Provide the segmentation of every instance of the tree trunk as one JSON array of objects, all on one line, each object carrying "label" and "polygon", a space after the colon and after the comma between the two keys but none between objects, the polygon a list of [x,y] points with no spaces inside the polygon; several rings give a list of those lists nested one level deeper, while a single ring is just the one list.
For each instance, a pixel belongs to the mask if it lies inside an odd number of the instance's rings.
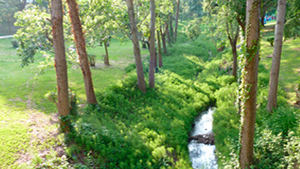
[{"label": "tree trunk", "polygon": [[257,86],[258,67],[259,57],[259,47],[260,25],[259,20],[260,16],[261,0],[247,0],[246,22],[247,27],[246,40],[246,51],[244,72],[243,76],[244,76],[242,83],[243,83],[243,96],[244,103],[242,103],[242,111],[241,122],[242,126],[241,131],[241,137],[240,142],[241,144],[239,160],[241,169],[245,169],[247,168],[249,169],[253,161],[253,148],[255,129],[256,104]]},{"label": "tree trunk", "polygon": [[163,65],[162,57],[161,53],[161,49],[160,34],[158,30],[157,29],[157,34],[158,44],[158,48],[159,62],[159,67],[161,68]]},{"label": "tree trunk", "polygon": [[150,52],[149,69],[149,84],[150,88],[154,88],[155,86],[155,60],[156,56],[155,45],[155,0],[150,0],[150,4],[151,18],[150,38]]},{"label": "tree trunk", "polygon": [[280,66],[281,55],[282,49],[282,45],[283,33],[285,17],[286,5],[286,0],[278,0],[277,16],[275,32],[275,39],[273,55],[271,71],[270,75],[269,88],[268,102],[267,109],[268,111],[272,111],[273,108],[277,107],[277,95],[278,81]]},{"label": "tree trunk", "polygon": [[261,19],[260,22],[261,20],[261,24],[264,28],[265,25],[264,24],[264,19],[266,11],[264,11],[266,10],[262,11]]},{"label": "tree trunk", "polygon": [[145,93],[146,91],[145,79],[144,78],[143,67],[142,62],[140,49],[137,32],[137,28],[136,24],[134,11],[133,4],[133,0],[126,0],[127,5],[128,9],[129,18],[130,22],[132,39],[134,53],[136,65],[137,74],[137,78],[138,86],[141,91]]},{"label": "tree trunk", "polygon": [[[62,4],[61,0],[53,0],[51,1],[52,5],[52,11],[51,16],[53,40],[53,44],[55,56],[55,66],[56,70],[57,86],[57,94],[58,104],[57,102],[58,113],[60,117],[65,117],[69,115],[70,113],[69,103],[68,90],[68,84],[67,69],[65,51],[64,39],[63,30],[63,13]],[[67,118],[60,118],[60,127],[63,132],[68,133],[70,129],[68,128],[70,121],[67,120]]]},{"label": "tree trunk", "polygon": [[177,3],[176,19],[175,22],[175,30],[174,41],[176,44],[177,38],[177,32],[178,26],[179,14],[180,0],[178,0]]},{"label": "tree trunk", "polygon": [[[172,46],[171,37],[169,29],[166,29],[166,33],[168,41],[169,46],[171,47]],[[169,18],[170,20],[170,17]]]},{"label": "tree trunk", "polygon": [[76,45],[78,56],[79,56],[80,66],[82,70],[85,86],[86,93],[87,97],[87,102],[90,104],[97,104],[97,102],[94,91],[93,86],[92,78],[87,55],[86,49],[86,45],[84,36],[78,12],[78,6],[76,0],[67,0],[67,1],[69,8],[69,14],[72,24],[72,28]]},{"label": "tree trunk", "polygon": [[105,40],[104,47],[105,45],[105,50],[106,54],[104,58],[104,62],[106,66],[107,66],[111,65],[109,63],[109,58],[108,53],[107,44]]},{"label": "tree trunk", "polygon": [[231,45],[232,49],[233,61],[233,66],[232,75],[235,77],[237,77],[237,52],[236,45],[236,41],[234,41]]},{"label": "tree trunk", "polygon": [[160,29],[161,35],[163,48],[164,54],[167,54],[166,39],[166,36],[165,38],[166,34],[166,33],[162,31],[161,27]]},{"label": "tree trunk", "polygon": [[173,22],[173,18],[171,13],[169,14],[170,16],[170,33],[171,39],[171,43],[174,43],[173,39],[174,37]]}]

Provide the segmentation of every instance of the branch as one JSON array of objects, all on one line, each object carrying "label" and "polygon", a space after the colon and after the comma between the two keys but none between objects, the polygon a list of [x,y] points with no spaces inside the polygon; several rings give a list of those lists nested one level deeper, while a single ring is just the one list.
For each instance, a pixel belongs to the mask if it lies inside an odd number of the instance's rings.
[{"label": "branch", "polygon": [[245,25],[243,21],[241,19],[239,15],[237,15],[236,19],[238,23],[242,28],[243,32],[245,32]]},{"label": "branch", "polygon": [[145,20],[150,13],[151,12],[147,13],[143,19],[137,26],[138,29]]}]

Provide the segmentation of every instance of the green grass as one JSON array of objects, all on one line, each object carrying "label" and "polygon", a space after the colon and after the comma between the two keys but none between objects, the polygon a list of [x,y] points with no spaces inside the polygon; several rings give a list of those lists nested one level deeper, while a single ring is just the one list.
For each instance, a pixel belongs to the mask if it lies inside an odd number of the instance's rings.
[{"label": "green grass", "polygon": [[[56,88],[56,77],[54,67],[47,68],[43,75],[37,76],[39,62],[46,60],[38,53],[35,62],[24,68],[20,67],[21,62],[10,42],[12,38],[7,39],[0,39],[0,113],[1,111],[0,122],[0,168],[14,168],[18,165],[13,163],[21,156],[21,154],[30,150],[32,156],[39,151],[52,144],[46,141],[39,146],[33,146],[39,143],[31,143],[33,135],[29,132],[31,131],[30,123],[27,122],[32,114],[46,113],[49,114],[57,112],[54,104],[47,100],[44,96],[47,92]],[[125,74],[124,67],[134,61],[132,46],[130,41],[120,43],[114,39],[108,49],[110,54],[111,66],[105,67],[101,57],[104,53],[104,47],[98,47],[88,50],[89,53],[96,54],[96,60],[97,66],[91,69],[95,90],[97,92],[101,91],[112,84],[116,83],[124,78]],[[79,104],[85,103],[86,98],[82,74],[80,68],[74,68],[70,65],[68,69],[69,87],[76,92],[79,100]],[[144,57],[148,54],[148,50],[141,50]],[[49,131],[58,127],[54,125]]]}]

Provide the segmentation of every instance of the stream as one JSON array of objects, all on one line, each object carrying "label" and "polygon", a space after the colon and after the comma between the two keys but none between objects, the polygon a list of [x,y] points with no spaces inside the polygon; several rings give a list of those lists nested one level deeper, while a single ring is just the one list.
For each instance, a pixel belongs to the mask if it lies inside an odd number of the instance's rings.
[{"label": "stream", "polygon": [[[208,145],[201,143],[197,143],[197,141],[195,140],[191,140],[188,146],[190,159],[192,163],[192,167],[195,169],[216,169],[218,168],[217,161],[214,151],[215,151],[215,145]],[[195,136],[201,134],[207,134],[212,132],[212,123],[213,119],[212,114],[214,113],[215,109],[216,108],[210,108],[209,110],[205,112],[200,114],[195,120],[195,126],[193,127],[193,131],[191,132],[191,136]]]}]

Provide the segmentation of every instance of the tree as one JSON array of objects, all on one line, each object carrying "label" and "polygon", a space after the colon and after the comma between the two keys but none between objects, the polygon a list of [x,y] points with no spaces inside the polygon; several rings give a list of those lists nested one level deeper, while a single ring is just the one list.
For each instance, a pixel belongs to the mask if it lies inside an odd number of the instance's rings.
[{"label": "tree", "polygon": [[155,24],[156,20],[155,17],[156,13],[155,8],[155,2],[154,0],[150,0],[150,4],[151,20],[150,37],[150,49],[149,72],[149,84],[150,88],[154,88],[155,84],[155,75],[154,77],[155,71],[156,53],[155,46]]},{"label": "tree", "polygon": [[293,38],[297,38],[300,37],[300,22],[299,18],[300,14],[300,1],[298,0],[289,0],[287,4],[286,17],[286,22],[284,28],[284,35],[285,39]]},{"label": "tree", "polygon": [[159,67],[161,68],[163,65],[162,57],[161,52],[161,45],[160,38],[160,34],[159,30],[157,30],[157,34],[158,46],[158,51],[159,59],[158,57],[159,61]]},{"label": "tree", "polygon": [[60,117],[60,126],[63,132],[67,133],[68,131],[69,133],[69,128],[68,126],[70,122],[69,122],[67,117],[70,113],[69,103],[68,90],[68,84],[67,69],[65,51],[64,41],[63,28],[63,13],[62,4],[61,0],[51,0],[52,6],[51,21],[52,25],[53,43],[54,50],[55,56],[56,78],[57,78],[57,96],[58,102],[57,106],[58,110],[58,113]]},{"label": "tree", "polygon": [[80,66],[82,70],[87,98],[87,102],[90,104],[97,104],[97,101],[95,95],[90,68],[87,54],[86,49],[86,44],[79,16],[78,9],[79,11],[78,6],[76,0],[67,0],[67,1],[69,8],[69,14],[72,24],[72,28],[76,45],[77,52],[79,57],[80,65]]},{"label": "tree", "polygon": [[116,24],[117,17],[115,17],[119,15],[119,11],[117,9],[113,9],[113,1],[103,0],[99,0],[95,1],[82,1],[81,0],[82,4],[80,4],[82,10],[81,11],[82,20],[84,24],[83,25],[85,31],[87,45],[90,47],[94,47],[100,43],[105,45],[104,46],[106,54],[104,57],[104,61],[105,65],[109,66],[109,55],[107,47],[111,38],[115,33],[117,31],[121,28]]},{"label": "tree", "polygon": [[241,131],[241,136],[240,143],[241,145],[239,159],[241,169],[250,168],[253,161],[253,148],[255,128],[256,103],[257,87],[258,66],[259,58],[259,46],[260,28],[260,24],[259,22],[260,16],[261,0],[247,0],[246,23],[246,52],[244,61],[244,68],[242,74],[243,79],[242,84],[242,102]]},{"label": "tree", "polygon": [[22,2],[19,0],[0,0],[0,23],[6,24],[8,28],[10,34],[11,32],[12,34],[11,27],[15,21],[14,16],[14,15],[17,11],[22,10]]},{"label": "tree", "polygon": [[267,110],[272,112],[273,108],[277,107],[277,95],[278,81],[280,66],[281,54],[282,50],[282,46],[283,34],[285,18],[286,4],[286,0],[278,0],[277,14],[277,18],[275,32],[275,40],[273,54],[272,64],[270,76],[269,87],[269,92],[268,99]]},{"label": "tree", "polygon": [[145,93],[146,91],[145,79],[144,78],[143,67],[141,58],[140,45],[139,47],[138,34],[137,29],[135,16],[133,4],[133,0],[126,0],[128,11],[129,18],[131,31],[132,38],[130,39],[132,40],[134,53],[136,66],[137,74],[137,78],[138,86],[141,91]]},{"label": "tree", "polygon": [[180,4],[180,0],[177,0],[177,6],[176,13],[175,26],[174,41],[175,43],[177,39],[177,34],[178,24],[179,16]]}]

